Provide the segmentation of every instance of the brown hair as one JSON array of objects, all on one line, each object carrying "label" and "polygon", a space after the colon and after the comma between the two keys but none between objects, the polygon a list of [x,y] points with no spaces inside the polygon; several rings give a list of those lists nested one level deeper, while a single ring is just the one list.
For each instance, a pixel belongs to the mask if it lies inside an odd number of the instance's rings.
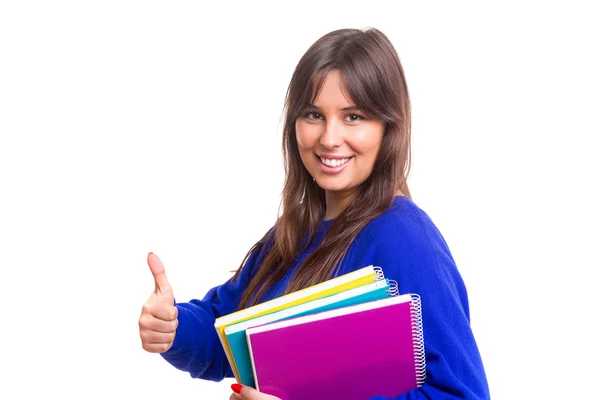
[{"label": "brown hair", "polygon": [[269,239],[270,245],[266,256],[242,296],[239,309],[257,304],[268,288],[281,279],[292,266],[296,258],[314,240],[317,225],[325,214],[325,192],[316,183],[303,165],[296,141],[295,122],[310,103],[314,103],[328,72],[335,68],[339,70],[347,91],[354,102],[371,117],[384,122],[384,131],[379,153],[370,176],[357,188],[353,201],[332,223],[319,247],[303,261],[286,289],[288,293],[316,284],[335,276],[350,245],[367,223],[388,209],[398,191],[410,198],[407,178],[410,167],[410,149],[411,115],[409,95],[402,67],[397,53],[388,38],[376,28],[335,30],[319,38],[301,58],[293,74],[287,92],[284,110],[283,148],[285,180],[279,217],[271,230],[249,250],[240,268],[232,279],[236,279],[250,254],[261,249]]}]

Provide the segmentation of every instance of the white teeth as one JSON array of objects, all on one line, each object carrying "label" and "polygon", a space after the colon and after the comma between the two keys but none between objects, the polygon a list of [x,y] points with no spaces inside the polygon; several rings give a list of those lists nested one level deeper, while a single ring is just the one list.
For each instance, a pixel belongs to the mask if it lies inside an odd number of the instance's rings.
[{"label": "white teeth", "polygon": [[346,163],[350,158],[340,159],[327,159],[323,157],[320,157],[321,162],[327,166],[336,167]]}]

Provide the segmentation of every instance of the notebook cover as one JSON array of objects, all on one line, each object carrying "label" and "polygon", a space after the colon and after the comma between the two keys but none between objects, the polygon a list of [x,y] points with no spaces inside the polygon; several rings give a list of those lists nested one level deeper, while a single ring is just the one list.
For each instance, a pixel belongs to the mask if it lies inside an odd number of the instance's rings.
[{"label": "notebook cover", "polygon": [[[390,286],[385,279],[374,283],[316,300],[287,309],[229,326],[225,328],[225,332],[241,381],[243,385],[255,387],[253,372],[247,341],[245,328],[261,325],[267,323],[304,315],[382,299],[389,297]],[[237,331],[229,333],[230,328]],[[351,293],[357,292],[356,296]],[[239,326],[245,329],[240,330]]]},{"label": "notebook cover", "polygon": [[232,370],[237,381],[241,381],[233,356],[225,335],[224,330],[226,326],[253,318],[259,316],[278,311],[289,307],[334,294],[353,288],[368,284],[384,278],[380,268],[371,265],[349,273],[335,277],[329,280],[295,292],[268,301],[221,317],[217,318],[214,325],[218,336]]},{"label": "notebook cover", "polygon": [[[246,330],[257,387],[260,391],[287,400],[329,400],[334,398],[348,400],[364,400],[376,396],[395,397],[417,387],[417,372],[415,352],[418,346],[413,330],[413,317],[411,295],[404,295],[371,302],[385,304],[385,306],[266,331],[259,331],[270,325],[279,327],[292,319]],[[321,318],[341,310],[334,310],[316,314]],[[344,310],[355,309],[364,305],[346,307]],[[300,317],[293,320],[304,321],[309,317]]]}]

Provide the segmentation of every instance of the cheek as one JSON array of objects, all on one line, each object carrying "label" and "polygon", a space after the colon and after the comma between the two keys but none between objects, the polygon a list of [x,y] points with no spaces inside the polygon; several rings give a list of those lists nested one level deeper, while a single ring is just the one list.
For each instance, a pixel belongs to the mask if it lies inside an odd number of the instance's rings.
[{"label": "cheek", "polygon": [[348,143],[356,152],[370,158],[376,156],[380,147],[382,138],[377,132],[371,132],[365,132],[353,137],[351,142]]},{"label": "cheek", "polygon": [[383,138],[384,131],[384,127],[383,123],[379,122],[373,122],[373,123],[367,134],[364,139],[365,147],[367,147],[370,154],[374,157],[376,157],[379,151]]},{"label": "cheek", "polygon": [[305,125],[300,123],[296,123],[296,138],[299,150],[302,151],[307,151],[313,148],[316,142],[315,138],[310,129],[305,126]]}]

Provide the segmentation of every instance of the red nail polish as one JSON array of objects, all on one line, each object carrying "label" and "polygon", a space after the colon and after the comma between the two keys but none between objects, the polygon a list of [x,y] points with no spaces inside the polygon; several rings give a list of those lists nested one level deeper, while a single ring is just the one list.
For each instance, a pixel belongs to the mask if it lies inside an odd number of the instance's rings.
[{"label": "red nail polish", "polygon": [[239,384],[236,383],[231,385],[231,388],[235,393],[240,394],[243,386],[240,384]]}]

